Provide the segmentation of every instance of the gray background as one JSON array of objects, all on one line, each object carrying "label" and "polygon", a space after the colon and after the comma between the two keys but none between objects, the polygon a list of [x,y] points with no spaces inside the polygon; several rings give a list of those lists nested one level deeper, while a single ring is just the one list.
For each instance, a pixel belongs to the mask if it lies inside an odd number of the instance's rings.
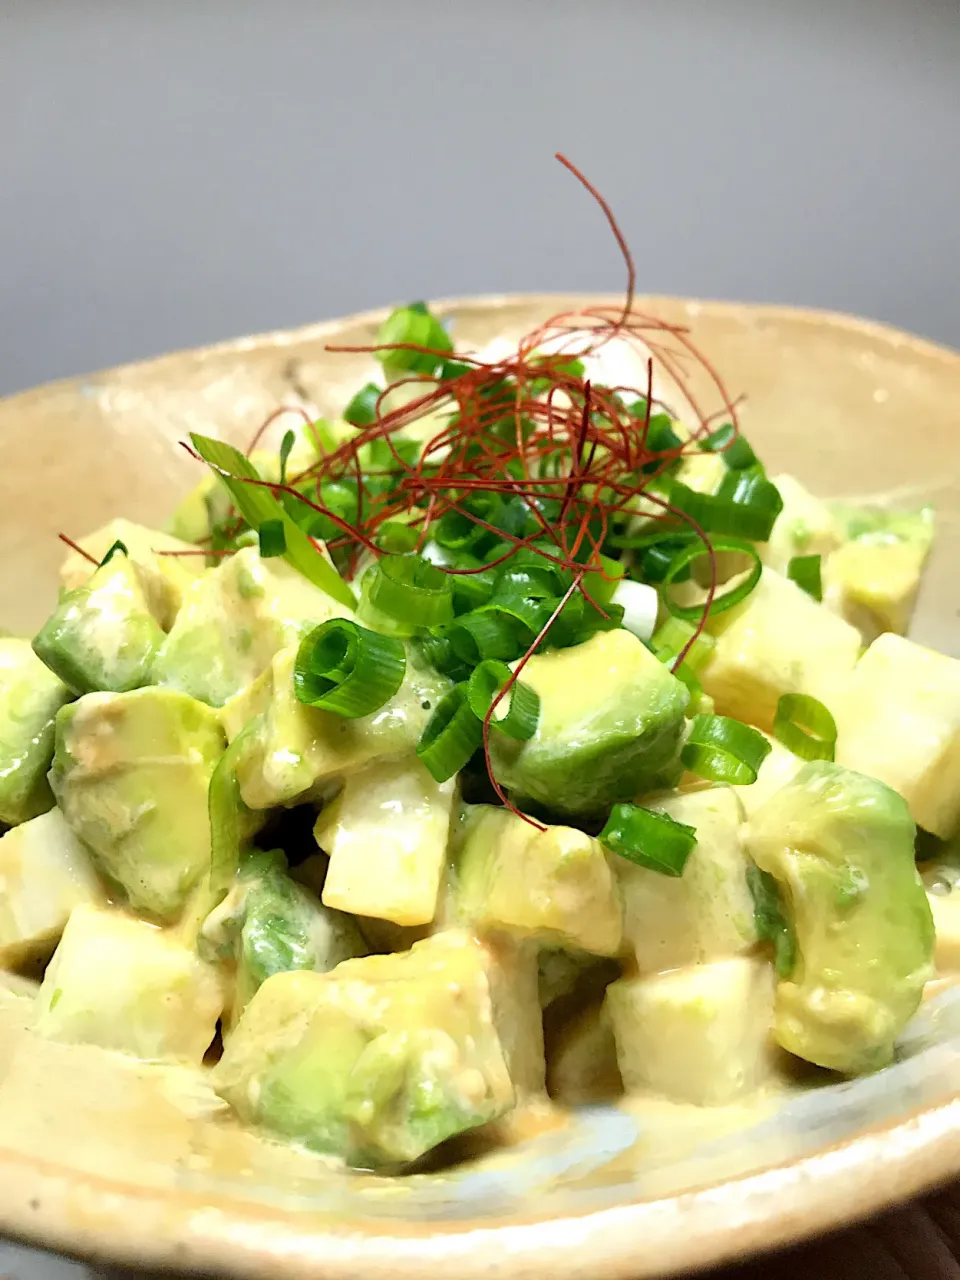
[{"label": "gray background", "polygon": [[581,165],[614,203],[635,250],[642,289],[790,301],[869,314],[960,346],[960,0],[475,0],[143,2],[0,0],[0,391],[243,332],[304,322],[394,300],[472,291],[618,288],[622,268],[599,212],[550,156],[560,148]]}]

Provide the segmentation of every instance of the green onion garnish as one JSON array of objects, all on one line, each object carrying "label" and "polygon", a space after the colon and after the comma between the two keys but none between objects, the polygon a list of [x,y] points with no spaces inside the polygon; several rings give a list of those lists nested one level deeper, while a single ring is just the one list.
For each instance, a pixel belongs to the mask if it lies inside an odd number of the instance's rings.
[{"label": "green onion garnish", "polygon": [[211,856],[209,879],[211,906],[216,905],[229,890],[239,867],[241,850],[251,828],[250,812],[242,798],[236,769],[254,735],[255,723],[251,721],[236,737],[220,758],[211,776],[208,791],[208,810],[210,826]]},{"label": "green onion garnish", "polygon": [[760,465],[758,458],[746,439],[736,431],[732,423],[725,423],[698,443],[698,448],[704,451],[722,453],[726,466],[731,470],[743,470],[747,468]]},{"label": "green onion garnish", "polygon": [[[655,454],[661,454],[682,448],[683,442],[674,429],[672,420],[665,414],[655,414],[650,418],[645,439],[645,450]],[[645,464],[639,468],[643,474],[650,475],[660,471],[665,461],[660,457]],[[680,460],[679,456],[671,461],[679,465]],[[645,411],[646,406],[644,401],[639,401]]]},{"label": "green onion garnish", "polygon": [[282,439],[279,451],[279,475],[281,484],[286,484],[287,480],[287,467],[290,455],[296,441],[296,437],[293,430],[287,430]]},{"label": "green onion garnish", "polygon": [[751,863],[747,869],[747,883],[753,897],[755,926],[759,939],[772,944],[774,951],[774,961],[777,974],[781,979],[789,978],[795,966],[797,949],[794,931],[784,914],[779,886],[775,878]]},{"label": "green onion garnish", "polygon": [[406,554],[414,550],[419,539],[418,530],[401,520],[387,520],[377,530],[377,546],[387,554]]},{"label": "green onion garnish", "polygon": [[[751,568],[744,578],[730,586],[726,590],[718,589],[710,604],[709,615],[713,616],[729,609],[742,602],[754,590],[762,575],[762,565],[756,548],[746,540],[725,536],[711,537],[711,545],[714,552],[733,552],[745,554],[752,560]],[[688,606],[682,605],[674,599],[669,589],[673,584],[683,581],[683,574],[689,575],[690,568],[696,560],[709,555],[708,548],[698,539],[692,539],[674,553],[661,584],[661,589],[667,608],[674,617],[687,620],[699,620],[705,610],[702,604]]]},{"label": "green onion garnish", "polygon": [[667,815],[651,811],[630,803],[615,804],[609,818],[598,838],[611,851],[635,864],[676,878],[682,875],[687,859],[697,840],[695,827],[677,822]]},{"label": "green onion garnish", "polygon": [[416,749],[416,754],[437,782],[443,783],[462,769],[481,745],[483,738],[482,724],[470,706],[466,684],[456,684],[441,700],[428,721]]},{"label": "green onion garnish", "polygon": [[369,587],[369,601],[376,609],[399,623],[420,628],[426,628],[452,621],[454,614],[450,576],[421,556],[409,554],[405,555],[387,555],[380,558],[373,571]]},{"label": "green onion garnish", "polygon": [[821,555],[794,556],[789,562],[787,569],[787,576],[814,599],[818,601],[822,599]]},{"label": "green onion garnish", "polygon": [[527,629],[512,615],[492,605],[483,606],[458,618],[450,633],[454,648],[461,658],[473,665],[484,659],[511,661],[521,656],[529,642]]},{"label": "green onion garnish", "polygon": [[[453,345],[443,325],[429,311],[422,302],[396,309],[385,321],[377,334],[376,342],[381,348],[399,344],[429,348],[438,352],[452,352]],[[380,350],[373,353],[383,366],[386,376],[392,380],[411,374],[433,374],[443,363],[443,356],[406,349],[401,345],[392,349]]]},{"label": "green onion garnish", "polygon": [[[500,703],[491,720],[491,725],[510,737],[522,741],[530,739],[535,733],[539,717],[540,697],[532,687],[518,680],[514,682],[504,700]],[[505,663],[493,660],[486,660],[475,668],[467,683],[467,698],[474,715],[483,722],[491,706],[511,676],[511,670]],[[507,709],[504,714],[501,710],[506,702]]]},{"label": "green onion garnish", "polygon": [[812,696],[794,693],[782,695],[779,699],[774,719],[773,734],[791,753],[807,761],[821,759],[833,761],[837,738],[837,727],[833,716],[824,704]]},{"label": "green onion garnish", "polygon": [[368,382],[353,396],[343,411],[344,420],[354,426],[362,428],[373,424],[377,419],[376,409],[379,398],[383,393],[383,389],[372,382]]},{"label": "green onion garnish", "polygon": [[295,697],[302,703],[352,719],[373,714],[396,694],[404,677],[406,658],[404,644],[395,638],[377,633],[346,619],[333,619],[313,629],[301,642],[295,660],[293,680]]},{"label": "green onion garnish", "polygon": [[[652,641],[655,651],[672,651],[675,656],[681,652],[695,634],[695,627],[686,621],[675,617],[669,617],[654,633]],[[699,672],[710,659],[716,644],[715,638],[707,632],[701,631],[691,645],[684,658],[684,664],[689,666],[693,672]]]},{"label": "green onion garnish", "polygon": [[764,542],[768,540],[774,524],[783,507],[782,499],[775,485],[757,472],[749,470],[727,472],[715,494],[699,492],[678,481],[672,485],[668,496],[671,506],[691,517],[707,533],[727,534]]},{"label": "green onion garnish", "polygon": [[286,552],[286,540],[283,522],[279,518],[262,521],[258,531],[259,539],[259,553],[262,558],[269,558],[283,556]]},{"label": "green onion garnish", "polygon": [[353,593],[321,551],[287,514],[273,493],[263,483],[254,465],[245,456],[232,446],[197,433],[191,433],[192,446],[221,479],[246,522],[256,531],[265,520],[282,520],[286,543],[285,556],[289,563],[311,582],[339,602],[351,608],[357,606]]},{"label": "green onion garnish", "polygon": [[759,731],[737,720],[725,716],[700,714],[694,717],[688,738],[680,753],[681,762],[688,770],[709,781],[738,785],[749,785],[756,781],[758,769],[771,749],[770,743]]},{"label": "green onion garnish", "polygon": [[119,539],[114,541],[102,559],[97,567],[101,568],[108,564],[115,554],[121,553],[125,556],[129,556],[128,547]]}]

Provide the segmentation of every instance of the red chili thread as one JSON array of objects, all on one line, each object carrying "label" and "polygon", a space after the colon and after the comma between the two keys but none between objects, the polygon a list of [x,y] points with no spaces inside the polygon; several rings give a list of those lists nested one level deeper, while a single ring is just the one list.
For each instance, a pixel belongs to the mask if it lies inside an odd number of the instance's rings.
[{"label": "red chili thread", "polygon": [[59,533],[58,538],[69,547],[95,566],[99,567],[99,561],[93,556],[86,551],[77,543],[63,533]]}]

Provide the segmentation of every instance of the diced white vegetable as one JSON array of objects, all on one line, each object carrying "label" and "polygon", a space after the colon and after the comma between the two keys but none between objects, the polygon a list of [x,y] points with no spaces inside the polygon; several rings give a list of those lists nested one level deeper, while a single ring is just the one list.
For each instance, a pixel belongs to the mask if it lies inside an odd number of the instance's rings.
[{"label": "diced white vegetable", "polygon": [[698,838],[680,877],[672,877],[635,865],[622,858],[614,859],[624,905],[624,936],[635,955],[639,972],[648,974],[742,953],[756,944],[753,901],[746,879],[748,862],[741,839],[742,810],[732,788],[720,787],[670,797],[650,807],[696,829]]},{"label": "diced white vegetable", "polygon": [[317,842],[330,859],[321,900],[327,905],[361,916],[378,917],[403,925],[422,925],[433,920],[448,838],[456,785],[454,778],[439,785],[417,759],[378,765],[348,778],[338,799],[320,814],[315,830]]},{"label": "diced white vegetable", "polygon": [[98,904],[104,899],[103,888],[86,850],[75,837],[57,808],[11,829],[0,838],[0,966],[9,967],[47,958],[55,946],[74,907],[82,903]]},{"label": "diced white vegetable", "polygon": [[904,795],[916,823],[941,838],[949,838],[960,826],[960,660],[930,650],[902,637],[886,633],[875,640],[857,664],[836,713],[838,731],[836,762],[881,780]]},{"label": "diced white vegetable", "polygon": [[764,730],[771,731],[779,697],[787,692],[813,695],[832,708],[854,668],[861,645],[859,631],[824,608],[791,581],[766,567],[757,585],[743,603],[718,615],[709,623],[717,642],[699,676],[704,689],[715,700],[717,712],[744,720]]},{"label": "diced white vegetable", "polygon": [[791,559],[797,556],[816,555],[826,557],[839,546],[842,540],[842,529],[827,505],[808,491],[802,484],[791,475],[783,474],[771,478],[782,498],[783,508],[775,523],[769,540],[763,553],[764,562],[778,572],[785,574]]},{"label": "diced white vegetable", "polygon": [[651,639],[656,626],[659,598],[657,590],[649,585],[623,579],[617,586],[613,594],[612,603],[623,606],[624,610],[622,626],[643,641]]},{"label": "diced white vegetable", "polygon": [[502,935],[491,935],[482,940],[493,1020],[511,1079],[520,1099],[543,1095],[545,1088],[545,1068],[543,1026],[539,997],[537,949],[532,943],[514,940]]},{"label": "diced white vegetable", "polygon": [[223,1005],[223,993],[219,977],[173,936],[149,924],[117,912],[80,905],[72,913],[37,996],[36,1030],[47,1038],[76,1043],[94,1044],[147,1060],[199,1064],[212,1041]]},{"label": "diced white vegetable", "polygon": [[704,1105],[727,1104],[762,1086],[772,1073],[772,1037],[775,978],[772,965],[759,957],[740,957],[650,977],[616,981],[607,989],[606,1006],[612,1021],[621,1075],[627,1092],[651,1091],[681,1101]]},{"label": "diced white vegetable", "polygon": [[769,737],[770,751],[758,769],[756,781],[752,784],[736,787],[736,794],[747,819],[772,795],[791,780],[803,766],[805,761],[788,750],[775,739]]}]

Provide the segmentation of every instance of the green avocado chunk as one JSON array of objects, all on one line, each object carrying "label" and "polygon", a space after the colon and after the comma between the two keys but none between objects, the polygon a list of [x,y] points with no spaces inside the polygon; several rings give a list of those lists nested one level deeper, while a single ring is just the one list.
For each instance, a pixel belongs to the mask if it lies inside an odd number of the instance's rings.
[{"label": "green avocado chunk", "polygon": [[345,615],[348,611],[279,558],[262,559],[255,547],[245,547],[197,579],[188,591],[176,620],[154,663],[154,680],[158,685],[178,690],[218,708],[257,679],[282,647],[296,644],[306,631],[333,617]]},{"label": "green avocado chunk", "polygon": [[787,915],[795,930],[798,952],[793,972],[777,985],[775,1037],[786,1050],[818,1065],[852,1075],[874,1070],[890,1062],[895,1040],[919,1004],[925,982],[933,975],[934,931],[930,908],[914,860],[915,827],[904,799],[880,781],[825,761],[810,762],[754,814],[747,828],[747,849],[758,866],[781,882]]},{"label": "green avocado chunk", "polygon": [[267,979],[250,1002],[213,1073],[214,1086],[246,1122],[252,1122],[358,1167],[396,1166],[412,1161],[446,1139],[504,1115],[516,1102],[494,1020],[483,946],[467,934],[452,930],[424,940],[405,953],[348,960],[327,974],[305,971],[282,972]]},{"label": "green avocado chunk", "polygon": [[223,734],[213,710],[179,692],[149,688],[120,694],[92,693],[63,709],[57,718],[55,755],[49,781],[69,827],[89,846],[103,874],[121,888],[133,908],[167,923],[179,917],[190,891],[209,868],[211,855],[208,792],[210,778],[223,749]]},{"label": "green avocado chunk", "polygon": [[36,655],[78,695],[98,691],[126,692],[150,683],[152,663],[165,637],[150,609],[141,571],[136,562],[118,552],[83,585],[67,593],[32,643]]},{"label": "green avocado chunk", "polygon": [[559,815],[586,816],[605,815],[614,803],[636,799],[642,792],[674,783],[679,776],[678,751],[689,695],[684,685],[630,632],[619,629],[600,633],[581,645],[533,656],[524,667],[521,679],[540,695],[540,716],[535,736],[520,743],[497,732],[491,736],[491,755],[495,775],[515,796]]},{"label": "green avocado chunk", "polygon": [[287,874],[287,860],[281,849],[265,852],[254,850],[244,856],[235,887],[204,924],[200,937],[214,953],[235,963],[235,993],[229,1022],[234,1026],[252,997],[266,979],[277,973],[303,969],[326,972],[344,960],[366,954],[368,950],[353,918],[323,905],[315,895]]},{"label": "green avocado chunk", "polygon": [[54,726],[57,711],[73,697],[69,690],[33,653],[29,641],[15,638],[0,638],[0,823],[14,826],[48,811],[54,802],[46,776],[54,751]]}]

